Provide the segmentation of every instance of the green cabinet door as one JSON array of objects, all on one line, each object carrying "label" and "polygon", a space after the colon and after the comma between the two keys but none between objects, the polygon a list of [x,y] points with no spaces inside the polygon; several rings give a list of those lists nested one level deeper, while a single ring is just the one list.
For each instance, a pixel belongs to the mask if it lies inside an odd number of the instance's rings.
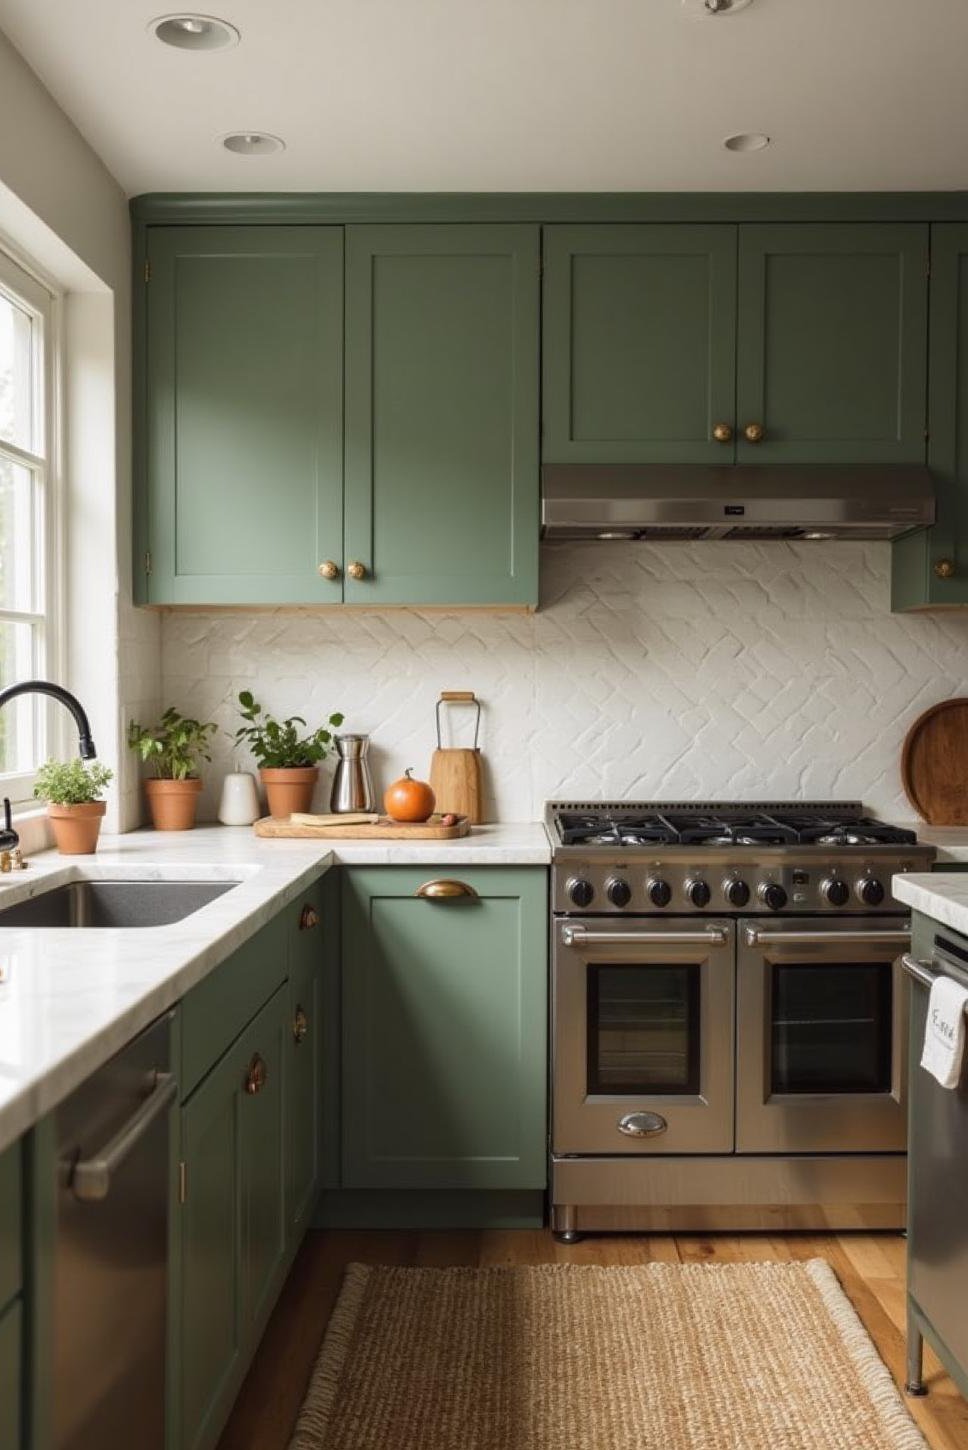
[{"label": "green cabinet door", "polygon": [[[399,867],[346,869],[343,888],[342,990],[343,994],[342,1184],[343,1188],[488,1189],[542,1188],[546,1181],[547,878],[541,868],[474,868],[458,871],[450,865],[439,871]],[[420,897],[417,889],[437,875],[458,876],[469,893],[436,901]]]},{"label": "green cabinet door", "polygon": [[928,463],[934,477],[938,506],[937,523],[930,529],[909,535],[893,544],[892,608],[897,611],[928,606],[963,605],[968,603],[968,224],[943,224],[932,227],[931,247]]},{"label": "green cabinet door", "polygon": [[[928,230],[924,225],[826,224],[746,225],[739,228],[739,264],[737,358],[737,460],[743,463],[917,463],[925,460]],[[762,441],[748,442],[745,431],[750,425],[764,429]]]},{"label": "green cabinet door", "polygon": [[[144,602],[166,604],[328,603],[341,599],[341,583],[322,578],[317,567],[325,560],[342,563],[342,229],[337,227],[158,227],[148,231],[150,278],[146,283],[144,438],[147,504],[135,569]],[[149,574],[139,548],[151,554]]]},{"label": "green cabinet door", "polygon": [[284,1265],[284,1105],[282,1039],[286,1015],[286,987],[280,988],[182,1107],[181,1130],[185,1191],[181,1212],[178,1370],[180,1374],[180,1450],[207,1450],[216,1440],[236,1394],[254,1337],[260,1332]]},{"label": "green cabinet door", "polygon": [[604,225],[546,227],[544,233],[543,341],[543,460],[547,462],[661,462],[732,463],[734,454],[731,437],[717,443],[712,431],[717,424],[733,425],[736,307],[736,228],[731,225]]},{"label": "green cabinet door", "polygon": [[507,225],[351,226],[346,230],[345,602],[356,604],[537,604],[538,492],[539,228]]},{"label": "green cabinet door", "polygon": [[308,1224],[320,1186],[322,1163],[323,1102],[323,1005],[325,961],[323,951],[323,886],[319,881],[290,907],[288,1028],[286,1046],[288,1080],[287,1105],[288,1159],[287,1205],[287,1229],[290,1246],[297,1241]]},{"label": "green cabinet door", "polygon": [[21,1301],[18,1297],[0,1313],[0,1447],[4,1450],[18,1450],[22,1443],[22,1367],[23,1363],[22,1330],[23,1313]]}]

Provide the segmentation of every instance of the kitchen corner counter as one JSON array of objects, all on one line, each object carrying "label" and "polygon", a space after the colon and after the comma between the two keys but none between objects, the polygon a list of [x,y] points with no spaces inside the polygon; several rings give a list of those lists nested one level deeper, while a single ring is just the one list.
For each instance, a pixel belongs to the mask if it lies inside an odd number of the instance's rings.
[{"label": "kitchen corner counter", "polygon": [[919,820],[898,821],[896,824],[906,827],[916,832],[920,844],[934,845],[937,849],[939,864],[947,861],[968,863],[968,827],[960,826],[931,826]]},{"label": "kitchen corner counter", "polygon": [[103,838],[96,856],[63,857],[51,851],[30,858],[28,871],[0,877],[0,908],[35,894],[41,886],[79,879],[125,879],[232,880],[235,888],[178,923],[150,928],[0,928],[0,1151],[24,1132],[149,1023],[182,997],[327,869],[336,865],[548,864],[551,851],[540,823],[477,827],[468,838],[453,842],[384,843],[257,839],[249,829],[209,826],[178,834],[147,831]]},{"label": "kitchen corner counter", "polygon": [[915,910],[968,936],[968,873],[959,871],[947,874],[942,871],[935,873],[916,873],[896,875],[893,879],[893,892],[896,898]]}]

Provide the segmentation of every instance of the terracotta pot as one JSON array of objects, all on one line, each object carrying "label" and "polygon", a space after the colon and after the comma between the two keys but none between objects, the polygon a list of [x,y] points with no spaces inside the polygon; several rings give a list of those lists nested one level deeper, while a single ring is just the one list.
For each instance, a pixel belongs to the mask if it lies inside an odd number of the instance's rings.
[{"label": "terracotta pot", "polygon": [[76,855],[93,854],[96,850],[102,819],[106,810],[106,804],[102,801],[65,805],[48,803],[48,813],[57,847],[61,854]]},{"label": "terracotta pot", "polygon": [[144,782],[154,829],[161,831],[180,831],[194,828],[199,794],[202,788],[202,781],[196,777],[182,780],[154,779]]},{"label": "terracotta pot", "polygon": [[285,819],[295,812],[309,812],[319,772],[316,766],[309,767],[262,768],[260,774],[267,793],[269,814],[274,818]]}]

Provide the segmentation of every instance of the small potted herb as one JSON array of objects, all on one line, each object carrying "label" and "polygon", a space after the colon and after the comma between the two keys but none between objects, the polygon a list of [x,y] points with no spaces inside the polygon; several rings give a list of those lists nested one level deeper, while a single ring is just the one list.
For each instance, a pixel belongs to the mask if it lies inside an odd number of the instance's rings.
[{"label": "small potted herb", "polygon": [[[293,716],[279,722],[266,712],[249,691],[242,691],[239,696],[240,714],[247,723],[237,730],[234,737],[237,747],[246,744],[260,767],[260,774],[266,789],[270,814],[276,818],[288,818],[291,813],[309,811],[318,775],[318,765],[329,753],[333,738],[331,729],[321,726],[311,734],[301,733],[296,726],[307,728],[304,717]],[[328,718],[327,726],[337,728],[343,723],[343,714],[335,713]]]},{"label": "small potted herb", "polygon": [[106,804],[100,797],[113,777],[113,772],[98,762],[89,765],[78,758],[65,763],[51,759],[38,769],[34,791],[35,797],[48,803],[48,813],[57,846],[61,854],[83,855],[95,853]]},{"label": "small potted herb", "polygon": [[128,745],[154,770],[154,777],[147,780],[145,786],[154,828],[158,830],[186,830],[194,827],[201,782],[198,771],[201,761],[210,761],[210,738],[216,730],[215,724],[184,717],[173,707],[169,707],[156,725],[147,728],[131,721],[128,734]]}]

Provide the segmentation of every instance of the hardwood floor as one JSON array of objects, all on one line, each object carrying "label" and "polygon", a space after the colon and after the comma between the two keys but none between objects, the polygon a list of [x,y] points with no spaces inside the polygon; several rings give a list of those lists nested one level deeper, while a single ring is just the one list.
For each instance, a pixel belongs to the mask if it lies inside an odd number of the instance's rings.
[{"label": "hardwood floor", "polygon": [[[904,1239],[892,1234],[693,1236],[602,1236],[568,1248],[557,1244],[548,1231],[404,1232],[312,1232],[306,1239],[220,1443],[219,1450],[285,1450],[325,1326],[340,1287],[344,1265],[352,1261],[406,1265],[475,1265],[565,1263],[609,1265],[654,1261],[756,1261],[823,1257],[831,1263],[896,1380],[902,1383],[904,1370]],[[906,1401],[933,1450],[968,1450],[968,1406],[929,1350],[926,1354],[927,1397]]]}]

